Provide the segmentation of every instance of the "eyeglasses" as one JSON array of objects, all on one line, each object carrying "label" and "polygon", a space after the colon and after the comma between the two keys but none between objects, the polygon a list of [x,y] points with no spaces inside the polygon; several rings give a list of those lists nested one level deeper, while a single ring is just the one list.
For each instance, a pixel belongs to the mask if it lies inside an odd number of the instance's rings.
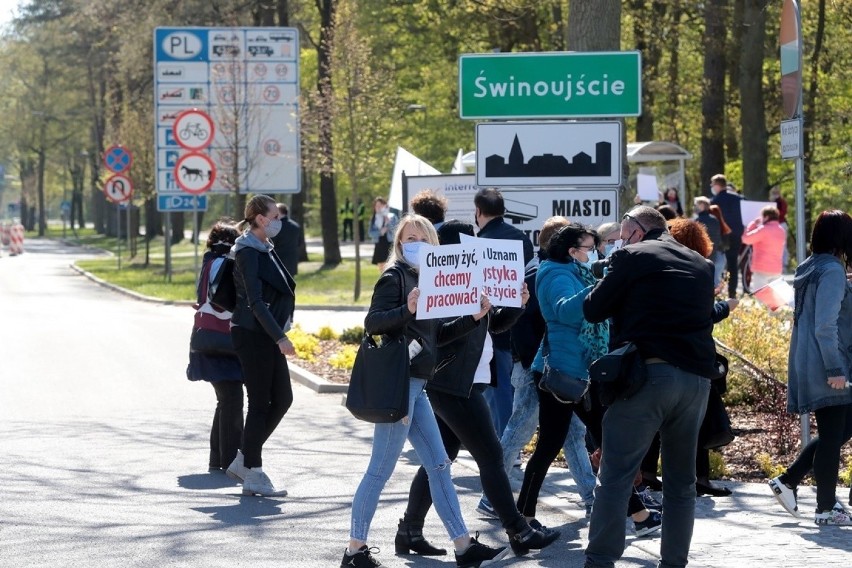
[{"label": "eyeglasses", "polygon": [[595,249],[596,247],[593,245],[579,245],[572,248],[582,249],[585,249],[590,251]]},{"label": "eyeglasses", "polygon": [[622,219],[622,220],[629,219],[638,225],[641,230],[645,233],[648,233],[647,229],[639,222],[636,218],[629,214],[625,214]]}]

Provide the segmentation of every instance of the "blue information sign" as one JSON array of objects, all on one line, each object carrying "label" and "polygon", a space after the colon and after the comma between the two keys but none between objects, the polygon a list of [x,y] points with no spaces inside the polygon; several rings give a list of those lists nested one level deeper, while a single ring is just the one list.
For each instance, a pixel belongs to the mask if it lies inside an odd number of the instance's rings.
[{"label": "blue information sign", "polygon": [[158,211],[164,212],[169,211],[206,211],[208,207],[208,201],[206,195],[193,196],[188,194],[176,194],[158,195]]}]

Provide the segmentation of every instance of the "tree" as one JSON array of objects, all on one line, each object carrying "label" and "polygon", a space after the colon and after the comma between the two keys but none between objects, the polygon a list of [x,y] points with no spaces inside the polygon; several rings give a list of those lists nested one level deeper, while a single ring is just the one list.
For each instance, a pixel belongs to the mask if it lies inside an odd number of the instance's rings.
[{"label": "tree", "polygon": [[701,166],[699,183],[706,188],[712,175],[724,172],[724,135],[725,115],[724,111],[725,91],[725,40],[726,36],[725,11],[727,0],[709,0],[705,3],[704,14],[704,66],[701,107],[703,116],[701,142]]},{"label": "tree", "polygon": [[765,200],[767,190],[768,136],[766,125],[763,73],[766,37],[766,0],[744,0],[745,5],[742,28],[739,73],[739,85],[741,108],[747,110],[740,113],[740,123],[742,139],[743,177],[742,184],[745,195],[750,199]]}]

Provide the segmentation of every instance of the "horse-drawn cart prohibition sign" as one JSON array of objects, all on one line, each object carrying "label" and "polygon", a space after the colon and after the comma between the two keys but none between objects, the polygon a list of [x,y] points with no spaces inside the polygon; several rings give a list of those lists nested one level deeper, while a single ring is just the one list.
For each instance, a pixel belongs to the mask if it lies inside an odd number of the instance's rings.
[{"label": "horse-drawn cart prohibition sign", "polygon": [[201,194],[209,190],[213,184],[216,178],[216,167],[212,159],[205,154],[199,153],[189,153],[179,158],[175,165],[174,176],[179,187],[185,192],[195,195]]}]

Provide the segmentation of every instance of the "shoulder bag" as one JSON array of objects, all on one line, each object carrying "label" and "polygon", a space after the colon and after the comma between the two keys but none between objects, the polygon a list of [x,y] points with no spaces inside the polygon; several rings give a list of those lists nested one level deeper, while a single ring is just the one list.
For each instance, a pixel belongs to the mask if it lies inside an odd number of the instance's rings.
[{"label": "shoulder bag", "polygon": [[[345,407],[358,419],[374,423],[395,423],[408,414],[410,382],[410,364],[408,347],[404,330],[397,337],[386,333],[378,344],[374,338],[365,332],[358,350],[350,378]],[[401,302],[405,304],[404,283],[404,275],[397,268],[391,268],[399,273]]]},{"label": "shoulder bag", "polygon": [[210,285],[212,290],[210,301],[216,307],[222,310],[233,312],[236,307],[236,288],[234,280],[234,259],[226,257],[222,265]]},{"label": "shoulder bag", "polygon": [[543,352],[544,360],[544,370],[539,385],[540,389],[550,393],[560,402],[565,404],[576,403],[580,402],[588,391],[589,381],[572,376],[551,366],[549,362],[550,348],[548,338],[548,332],[546,328],[544,336]]},{"label": "shoulder bag", "polygon": [[634,395],[645,383],[647,375],[644,361],[636,345],[632,342],[628,342],[604,355],[593,362],[589,368],[590,380],[600,383],[600,395],[601,403],[608,406],[618,399],[627,399]]}]

